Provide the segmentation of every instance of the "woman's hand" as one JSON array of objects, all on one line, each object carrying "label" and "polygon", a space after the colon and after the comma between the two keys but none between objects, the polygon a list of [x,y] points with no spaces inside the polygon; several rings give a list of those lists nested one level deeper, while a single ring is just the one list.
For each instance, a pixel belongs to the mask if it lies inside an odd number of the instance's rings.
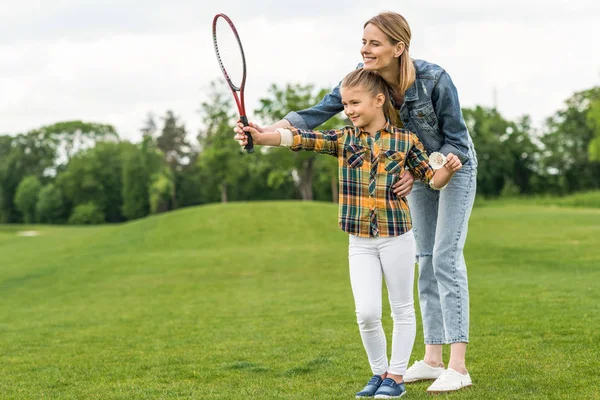
[{"label": "woman's hand", "polygon": [[248,127],[244,127],[240,124],[234,129],[236,133],[234,139],[238,141],[241,147],[243,148],[247,145],[248,141],[248,136],[247,138],[246,132],[252,135],[253,140],[254,144],[261,145],[261,135],[262,131],[259,131],[260,127],[257,125],[250,122]]},{"label": "woman's hand", "polygon": [[[243,134],[244,132],[243,130],[244,126],[239,119],[237,122],[236,128],[235,126],[234,131],[237,134]],[[252,122],[249,122],[249,126],[250,126],[255,129],[259,132],[261,133],[264,132],[264,129],[257,124]]]},{"label": "woman's hand", "polygon": [[406,197],[412,190],[415,178],[410,172],[405,170],[400,177],[399,181],[395,183],[392,187],[392,191],[399,197]]}]

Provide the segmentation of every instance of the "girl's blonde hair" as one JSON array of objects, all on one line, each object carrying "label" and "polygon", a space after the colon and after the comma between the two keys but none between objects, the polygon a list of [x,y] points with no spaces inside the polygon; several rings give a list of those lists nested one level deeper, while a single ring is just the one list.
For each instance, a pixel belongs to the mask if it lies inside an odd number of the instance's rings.
[{"label": "girl's blonde hair", "polygon": [[351,72],[345,76],[340,85],[340,88],[353,88],[360,87],[364,89],[373,96],[376,96],[380,93],[384,94],[385,100],[383,107],[384,115],[389,120],[392,125],[396,126],[398,122],[398,115],[391,101],[391,88],[384,78],[376,72],[360,68]]},{"label": "girl's blonde hair", "polygon": [[404,42],[404,50],[398,60],[400,69],[398,88],[403,97],[405,92],[414,82],[416,78],[416,74],[414,66],[409,54],[409,50],[411,37],[411,31],[408,23],[402,15],[394,12],[383,12],[369,19],[364,25],[372,24],[381,30],[388,38],[394,46],[400,42]]}]

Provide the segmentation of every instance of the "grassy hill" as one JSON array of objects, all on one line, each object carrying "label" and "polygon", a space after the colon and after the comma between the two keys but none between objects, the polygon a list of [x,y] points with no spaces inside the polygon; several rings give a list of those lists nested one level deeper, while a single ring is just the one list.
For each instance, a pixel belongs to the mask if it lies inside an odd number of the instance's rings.
[{"label": "grassy hill", "polygon": [[[151,399],[174,398],[256,399],[350,399],[371,375],[357,329],[347,269],[347,236],[337,226],[337,206],[328,203],[264,202],[206,206],[186,209],[121,225],[93,227],[0,226],[0,399]],[[471,296],[471,344],[468,352],[469,368],[475,385],[472,389],[449,397],[465,399],[521,398],[525,399],[574,398],[599,399],[598,372],[600,353],[600,210],[544,207],[517,203],[477,208],[472,215],[466,252]],[[407,398],[426,399],[426,383],[408,386]],[[418,314],[418,332],[411,362],[423,356],[422,331]],[[384,304],[384,326],[390,335],[389,305]],[[20,230],[38,230],[39,237],[17,236]]]}]

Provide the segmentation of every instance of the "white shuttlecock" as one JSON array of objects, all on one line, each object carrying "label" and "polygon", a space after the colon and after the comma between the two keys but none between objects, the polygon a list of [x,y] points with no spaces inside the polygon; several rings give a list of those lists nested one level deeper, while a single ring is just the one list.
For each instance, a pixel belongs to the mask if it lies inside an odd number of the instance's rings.
[{"label": "white shuttlecock", "polygon": [[431,167],[435,170],[437,170],[441,168],[446,164],[447,160],[446,156],[439,152],[434,152],[430,154],[429,159],[429,163]]}]

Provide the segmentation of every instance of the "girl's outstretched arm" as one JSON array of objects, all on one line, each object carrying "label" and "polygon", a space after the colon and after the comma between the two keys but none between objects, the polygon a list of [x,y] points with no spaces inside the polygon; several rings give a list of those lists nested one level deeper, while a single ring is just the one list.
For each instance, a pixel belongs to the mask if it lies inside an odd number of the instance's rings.
[{"label": "girl's outstretched arm", "polygon": [[[305,130],[294,128],[289,129],[279,128],[273,132],[261,132],[251,122],[249,127],[243,127],[244,131],[249,132],[252,136],[255,144],[260,145],[289,147],[294,151],[304,150],[337,156],[339,142],[346,132],[345,128],[338,130],[317,131]],[[234,139],[239,141],[242,147],[246,145],[247,141],[246,135],[241,133],[236,133]]]},{"label": "girl's outstretched arm", "polygon": [[[252,122],[249,127],[244,127],[244,131],[249,132],[252,136],[254,143],[258,145],[273,146],[280,146],[281,142],[281,136],[280,131],[268,132],[261,132],[256,128]],[[245,147],[247,143],[247,138],[246,134],[242,133],[236,133],[234,139],[238,141],[242,147]]]}]

